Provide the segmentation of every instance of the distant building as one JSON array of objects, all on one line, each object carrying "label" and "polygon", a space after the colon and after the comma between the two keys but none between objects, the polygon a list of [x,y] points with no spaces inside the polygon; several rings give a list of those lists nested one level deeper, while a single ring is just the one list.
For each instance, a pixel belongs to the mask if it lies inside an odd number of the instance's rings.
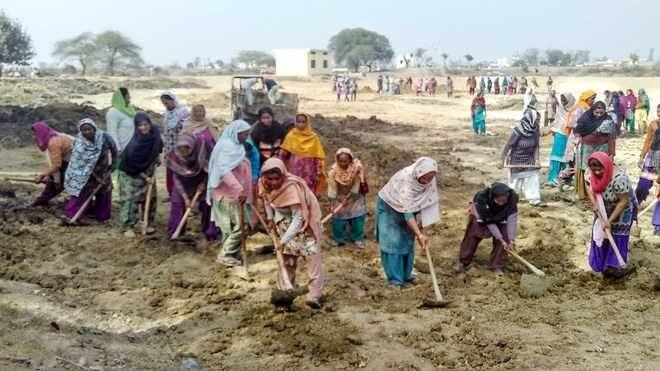
[{"label": "distant building", "polygon": [[276,62],[276,74],[280,76],[311,76],[316,75],[331,74],[334,67],[334,59],[333,54],[325,50],[313,49],[277,49],[273,51]]}]

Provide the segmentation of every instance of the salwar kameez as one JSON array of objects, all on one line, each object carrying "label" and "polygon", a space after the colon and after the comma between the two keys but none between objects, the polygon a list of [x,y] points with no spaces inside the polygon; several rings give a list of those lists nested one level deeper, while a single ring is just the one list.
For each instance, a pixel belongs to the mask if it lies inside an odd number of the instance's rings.
[{"label": "salwar kameez", "polygon": [[550,163],[548,175],[547,180],[551,183],[558,183],[558,177],[561,171],[567,168],[568,163],[564,158],[566,147],[568,140],[568,136],[563,133],[559,132],[555,132],[554,135],[553,144],[550,156]]},{"label": "salwar kameez", "polygon": [[[141,176],[132,176],[120,170],[119,184],[120,202],[120,222],[124,228],[133,228],[139,221],[139,212],[141,208],[144,214],[146,207],[146,198],[148,191],[148,182]],[[154,225],[157,212],[157,187],[154,182],[150,198],[150,203],[148,219],[149,225]],[[155,178],[152,180],[155,182]]]},{"label": "salwar kameez", "polygon": [[472,120],[472,124],[474,133],[478,135],[486,135],[485,110],[483,106],[477,106],[475,114]]},{"label": "salwar kameez", "polygon": [[[488,238],[492,238],[493,247],[489,259],[488,268],[492,270],[503,268],[507,257],[507,253],[501,240],[503,237],[508,244],[510,241],[507,230],[508,226],[506,222],[488,225],[482,222],[478,222],[474,215],[471,214],[469,220],[460,248],[459,256],[459,260],[466,268],[470,265],[481,241]],[[495,236],[499,232],[499,239]],[[511,223],[516,223],[512,219]]]},{"label": "salwar kameez", "polygon": [[227,199],[214,200],[211,209],[211,220],[219,227],[222,232],[221,237],[222,250],[218,257],[230,257],[240,261],[241,259],[240,253],[241,241],[242,241],[240,220],[241,204]]},{"label": "salwar kameez", "polygon": [[385,274],[390,285],[402,286],[406,283],[411,283],[414,279],[412,273],[415,254],[414,248],[415,236],[408,226],[406,221],[415,219],[414,213],[400,213],[395,210],[379,197],[377,197],[376,206],[376,238],[379,244],[381,260]]},{"label": "salwar kameez", "polygon": [[[84,215],[92,216],[97,222],[101,223],[111,219],[112,190],[101,190],[96,193],[84,212]],[[74,217],[92,193],[93,189],[91,186],[83,189],[79,196],[71,196],[66,203],[64,207],[64,215],[70,219]],[[95,188],[96,184],[93,185]]]},{"label": "salwar kameez", "polygon": [[[352,185],[343,185],[336,180],[335,166],[328,176],[328,198],[336,201],[338,196],[347,197],[346,205],[341,208],[333,217],[332,222],[332,236],[334,241],[339,245],[343,245],[349,242],[360,242],[364,240],[364,228],[367,210],[365,197],[360,191],[361,176],[358,174],[354,177]],[[347,229],[351,231],[348,234]]]}]

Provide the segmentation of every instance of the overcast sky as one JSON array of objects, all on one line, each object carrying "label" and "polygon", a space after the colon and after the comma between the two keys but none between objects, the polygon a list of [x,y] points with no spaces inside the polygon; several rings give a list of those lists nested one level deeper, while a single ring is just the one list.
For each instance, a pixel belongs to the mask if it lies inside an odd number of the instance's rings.
[{"label": "overcast sky", "polygon": [[561,0],[538,1],[522,0],[290,0],[255,1],[209,0],[105,0],[1,0],[0,7],[11,17],[20,20],[32,37],[37,51],[36,61],[54,61],[50,55],[55,42],[87,31],[100,32],[109,29],[121,31],[143,47],[145,60],[149,63],[162,65],[177,62],[184,64],[197,57],[227,60],[240,49],[324,48],[333,34],[346,27],[362,27],[382,33],[389,38],[397,54],[421,47],[431,50],[436,56],[446,51],[452,60],[470,52],[477,60],[494,60],[530,48],[591,49],[593,57],[621,58],[635,52],[645,59],[650,48],[660,44],[656,37],[660,0],[583,0],[579,1]]}]

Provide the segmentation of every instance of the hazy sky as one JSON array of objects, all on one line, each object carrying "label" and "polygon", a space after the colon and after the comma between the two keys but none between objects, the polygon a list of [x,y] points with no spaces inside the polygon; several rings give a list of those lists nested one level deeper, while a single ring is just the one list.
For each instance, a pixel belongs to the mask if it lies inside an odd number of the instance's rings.
[{"label": "hazy sky", "polygon": [[478,60],[493,60],[530,48],[592,49],[592,57],[620,58],[636,52],[645,59],[650,48],[658,46],[656,20],[660,5],[658,0],[583,0],[579,1],[561,0],[538,1],[522,0],[417,0],[282,0],[262,1],[198,0],[179,1],[167,0],[1,0],[0,6],[9,16],[20,20],[32,36],[37,52],[36,61],[54,61],[50,55],[54,42],[86,31],[99,32],[110,28],[123,32],[143,47],[145,61],[154,64],[185,63],[197,57],[227,60],[240,49],[324,48],[333,34],[346,27],[364,27],[386,35],[397,54],[421,47],[431,50],[436,55],[446,51],[452,60],[469,52]]}]

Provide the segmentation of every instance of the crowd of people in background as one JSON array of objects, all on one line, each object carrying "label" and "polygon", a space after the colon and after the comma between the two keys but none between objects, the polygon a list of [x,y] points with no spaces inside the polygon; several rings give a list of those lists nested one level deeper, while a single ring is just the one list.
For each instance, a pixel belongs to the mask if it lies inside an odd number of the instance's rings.
[{"label": "crowd of people in background", "polygon": [[357,101],[357,96],[359,87],[358,86],[357,80],[346,75],[343,77],[337,76],[339,75],[334,75],[332,80],[333,82],[333,92],[336,96],[336,101],[339,102],[343,101],[348,102],[353,102]]},{"label": "crowd of people in background", "polygon": [[[529,89],[538,89],[539,87],[538,83],[535,77],[533,77],[529,80],[523,76],[521,77],[509,75],[503,75],[499,76],[481,76],[478,80],[476,76],[470,76],[467,78],[466,85],[468,95],[474,95],[481,91],[484,94],[506,95],[525,94],[527,93]],[[548,78],[548,87],[551,88],[553,82],[551,77]]]}]

